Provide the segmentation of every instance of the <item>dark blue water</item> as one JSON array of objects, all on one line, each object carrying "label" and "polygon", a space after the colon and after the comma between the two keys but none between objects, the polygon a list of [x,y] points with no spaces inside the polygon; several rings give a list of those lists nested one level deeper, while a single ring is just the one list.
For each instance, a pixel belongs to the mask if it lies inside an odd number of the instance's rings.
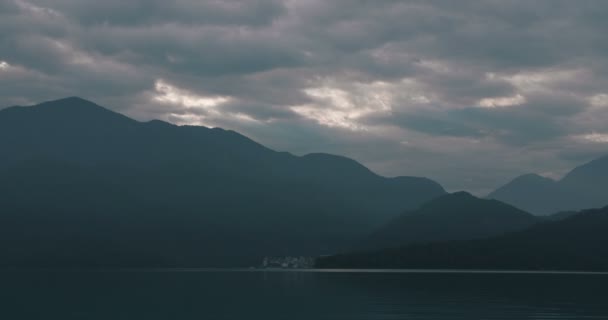
[{"label": "dark blue water", "polygon": [[208,319],[434,319],[608,319],[608,275],[556,274],[448,273],[326,273],[304,272],[178,272],[174,271],[154,272],[35,272],[0,272],[0,319],[101,319],[105,320]]}]

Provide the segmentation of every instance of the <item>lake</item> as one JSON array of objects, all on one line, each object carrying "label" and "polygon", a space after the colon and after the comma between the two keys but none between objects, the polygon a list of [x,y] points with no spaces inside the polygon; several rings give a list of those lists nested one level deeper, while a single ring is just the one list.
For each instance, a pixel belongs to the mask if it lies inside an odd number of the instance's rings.
[{"label": "lake", "polygon": [[0,319],[14,320],[29,319],[62,319],[144,320],[165,319],[171,320],[192,319],[312,319],[434,319],[608,319],[608,274],[466,273],[430,272],[297,272],[185,270],[158,270],[154,271],[0,271]]}]

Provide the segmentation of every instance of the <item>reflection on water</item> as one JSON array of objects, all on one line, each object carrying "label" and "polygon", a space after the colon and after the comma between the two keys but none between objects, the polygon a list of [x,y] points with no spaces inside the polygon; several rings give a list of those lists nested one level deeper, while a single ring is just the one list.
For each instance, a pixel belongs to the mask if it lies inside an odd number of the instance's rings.
[{"label": "reflection on water", "polygon": [[555,274],[431,273],[383,273],[247,272],[133,272],[0,272],[0,319],[147,319],[338,319],[608,319],[608,275]]}]

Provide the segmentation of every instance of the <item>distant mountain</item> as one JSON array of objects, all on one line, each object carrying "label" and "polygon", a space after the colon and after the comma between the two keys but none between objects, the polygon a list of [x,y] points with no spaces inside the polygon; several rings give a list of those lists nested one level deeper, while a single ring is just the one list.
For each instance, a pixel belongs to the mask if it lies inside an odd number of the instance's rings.
[{"label": "distant mountain", "polygon": [[375,232],[366,242],[364,247],[371,248],[381,248],[396,247],[413,243],[423,243],[454,240],[467,240],[488,237],[525,229],[538,222],[538,218],[513,206],[494,200],[479,199],[466,192],[459,192],[439,197],[423,205],[418,209],[403,214]]},{"label": "distant mountain", "polygon": [[575,192],[577,196],[576,208],[586,208],[599,207],[608,205],[608,156],[604,156],[576,168],[563,177],[560,183],[567,190]]},{"label": "distant mountain", "polygon": [[504,186],[491,193],[488,198],[502,201],[536,214],[544,215],[554,213],[562,210],[568,206],[568,197],[557,182],[551,179],[534,174],[529,174],[518,177]]},{"label": "distant mountain", "polygon": [[386,178],[374,173],[352,159],[326,154],[313,154],[301,157],[271,150],[233,131],[193,126],[175,126],[161,121],[139,122],[82,99],[73,97],[28,107],[11,107],[0,111],[0,233],[6,246],[0,247],[0,265],[51,266],[196,266],[251,265],[265,255],[312,255],[334,252],[392,219],[400,212],[413,209],[445,192],[441,186],[429,179],[410,177]]},{"label": "distant mountain", "polygon": [[608,231],[608,206],[602,209],[588,210],[558,221],[540,223],[525,230],[504,235],[480,240],[457,241],[410,245],[399,248],[324,257],[317,260],[317,266],[323,268],[381,268],[468,269],[519,270],[559,270],[582,271],[608,271]]},{"label": "distant mountain", "polygon": [[579,213],[576,211],[562,211],[550,215],[541,217],[542,218],[551,221],[556,221],[563,220],[570,217],[575,215]]},{"label": "distant mountain", "polygon": [[513,205],[534,214],[545,215],[563,211],[580,210],[608,205],[608,155],[576,168],[566,175],[563,179],[556,181],[533,174],[524,175],[517,178],[487,196],[491,199],[496,199]]}]

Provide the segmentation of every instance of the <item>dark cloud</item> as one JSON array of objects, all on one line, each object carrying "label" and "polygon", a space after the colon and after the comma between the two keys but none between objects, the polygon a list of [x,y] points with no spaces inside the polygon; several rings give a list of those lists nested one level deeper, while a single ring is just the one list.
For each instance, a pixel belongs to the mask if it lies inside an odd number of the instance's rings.
[{"label": "dark cloud", "polygon": [[93,1],[73,0],[0,0],[0,105],[25,104],[74,95],[83,96],[141,120],[158,118],[178,123],[227,127],[244,133],[274,148],[300,153],[320,151],[344,154],[358,159],[383,174],[432,176],[451,189],[467,189],[482,193],[520,173],[537,172],[557,177],[570,167],[608,151],[608,43],[606,39],[608,4],[604,0],[478,1],[264,0]]},{"label": "dark cloud", "polygon": [[121,26],[144,25],[154,25],[168,23],[257,26],[270,24],[277,17],[285,12],[285,8],[280,1],[270,0],[217,0],[207,1],[185,0],[164,1],[160,0],[135,0],[126,2],[117,0],[97,1],[62,0],[32,0],[37,5],[58,11],[86,26],[93,25],[117,25]]}]

